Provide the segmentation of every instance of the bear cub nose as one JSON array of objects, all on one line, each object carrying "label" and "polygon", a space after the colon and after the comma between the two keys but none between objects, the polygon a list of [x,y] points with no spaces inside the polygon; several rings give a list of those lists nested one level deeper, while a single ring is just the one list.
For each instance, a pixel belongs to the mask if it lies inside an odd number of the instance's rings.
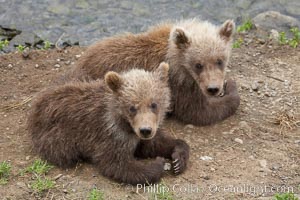
[{"label": "bear cub nose", "polygon": [[152,129],[151,127],[142,127],[144,128],[140,128],[139,130],[141,134],[145,137],[149,137],[151,135]]},{"label": "bear cub nose", "polygon": [[215,86],[208,86],[207,91],[210,95],[215,95],[219,92],[219,88]]}]

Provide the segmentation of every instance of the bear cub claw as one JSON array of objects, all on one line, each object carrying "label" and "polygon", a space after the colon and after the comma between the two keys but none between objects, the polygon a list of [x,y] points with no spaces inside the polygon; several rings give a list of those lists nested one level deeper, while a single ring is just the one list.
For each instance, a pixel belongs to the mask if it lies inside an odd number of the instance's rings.
[{"label": "bear cub claw", "polygon": [[184,173],[182,172],[186,169],[187,161],[186,157],[184,153],[184,152],[175,151],[172,155],[172,170],[175,175],[180,175],[178,174]]}]

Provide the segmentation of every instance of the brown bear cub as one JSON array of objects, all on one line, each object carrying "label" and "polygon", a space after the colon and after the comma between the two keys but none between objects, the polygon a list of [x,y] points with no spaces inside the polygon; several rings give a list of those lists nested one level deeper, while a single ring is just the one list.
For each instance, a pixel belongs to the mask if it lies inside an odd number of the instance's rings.
[{"label": "brown bear cub", "polygon": [[[173,138],[165,134],[159,127],[169,106],[170,92],[168,85],[168,75],[169,65],[162,62],[159,67],[152,72],[135,69],[125,73],[108,72],[105,76],[105,81],[99,80],[88,82],[71,82],[46,90],[39,95],[33,105],[31,114],[28,121],[28,126],[35,150],[46,160],[61,167],[71,167],[81,160],[89,161],[97,166],[103,175],[119,182],[134,184],[145,184],[159,181],[164,171],[165,158],[172,160],[172,166],[175,174],[182,173],[186,168],[189,157],[189,146],[182,140]],[[147,158],[156,158],[148,161],[142,160]]]},{"label": "brown bear cub", "polygon": [[231,52],[231,43],[235,25],[233,21],[229,20],[219,27],[207,22],[203,22],[196,19],[192,20],[186,20],[173,24],[163,24],[153,27],[147,32],[139,34],[126,34],[113,37],[102,40],[87,49],[85,53],[80,59],[74,71],[70,73],[65,77],[79,79],[95,79],[103,77],[107,71],[114,71],[119,72],[134,68],[142,67],[147,70],[153,70],[163,61],[168,62],[170,66],[169,74],[172,97],[172,104],[171,109],[174,117],[186,123],[191,123],[197,125],[208,125],[222,120],[234,114],[239,105],[240,101],[235,82],[229,79],[225,85],[225,70],[228,63]]}]

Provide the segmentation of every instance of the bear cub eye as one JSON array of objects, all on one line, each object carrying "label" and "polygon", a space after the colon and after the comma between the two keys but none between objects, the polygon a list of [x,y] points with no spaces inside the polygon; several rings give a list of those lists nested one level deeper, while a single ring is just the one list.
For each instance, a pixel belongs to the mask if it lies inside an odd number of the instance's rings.
[{"label": "bear cub eye", "polygon": [[196,70],[197,69],[200,70],[202,70],[204,66],[202,64],[198,63],[195,65]]},{"label": "bear cub eye", "polygon": [[218,59],[216,63],[219,67],[223,67],[223,61],[220,59]]},{"label": "bear cub eye", "polygon": [[137,108],[135,106],[131,106],[129,109],[130,112],[134,114],[135,113],[137,112]]},{"label": "bear cub eye", "polygon": [[157,104],[155,103],[151,103],[150,108],[151,106],[152,111],[156,111],[157,108]]}]

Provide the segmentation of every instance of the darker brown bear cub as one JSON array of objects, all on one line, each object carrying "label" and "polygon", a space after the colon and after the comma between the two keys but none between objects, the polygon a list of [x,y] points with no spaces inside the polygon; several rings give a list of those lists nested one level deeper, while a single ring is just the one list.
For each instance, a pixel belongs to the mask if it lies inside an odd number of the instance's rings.
[{"label": "darker brown bear cub", "polygon": [[235,113],[240,103],[240,98],[237,90],[236,83],[232,80],[227,80],[227,88],[224,87],[226,70],[229,60],[232,47],[232,37],[235,26],[234,22],[229,20],[219,27],[207,22],[194,19],[181,21],[171,24],[161,24],[153,27],[144,33],[136,34],[125,34],[116,36],[99,41],[87,49],[85,53],[78,62],[75,69],[66,76],[66,80],[70,77],[77,79],[95,79],[103,77],[107,71],[114,71],[118,72],[125,71],[131,68],[142,67],[147,70],[153,70],[158,66],[160,62],[164,61],[170,63],[169,80],[169,84],[171,88],[172,98],[172,103],[171,110],[174,117],[183,122],[198,125],[208,125],[222,120],[230,116]]},{"label": "darker brown bear cub", "polygon": [[[119,182],[134,184],[140,184],[153,183],[159,181],[164,171],[165,158],[172,160],[174,173],[179,174],[185,170],[189,156],[189,147],[184,141],[170,137],[159,128],[163,120],[165,113],[169,107],[170,93],[168,86],[168,64],[162,63],[154,72],[134,69],[128,72],[121,74],[109,71],[105,76],[105,81],[98,80],[90,82],[72,82],[46,90],[39,95],[33,105],[32,112],[29,117],[28,124],[35,150],[46,160],[61,167],[70,167],[74,165],[80,160],[88,161],[96,165],[103,175]],[[156,158],[147,162],[140,160],[147,158]]]}]

